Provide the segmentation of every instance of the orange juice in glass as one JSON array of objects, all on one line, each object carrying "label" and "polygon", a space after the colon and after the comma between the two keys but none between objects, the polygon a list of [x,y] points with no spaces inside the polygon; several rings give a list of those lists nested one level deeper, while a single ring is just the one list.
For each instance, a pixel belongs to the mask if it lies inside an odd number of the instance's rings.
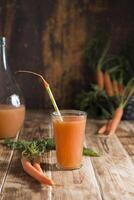
[{"label": "orange juice in glass", "polygon": [[[63,169],[75,169],[80,168],[82,164],[83,146],[85,134],[86,118],[87,116],[85,112],[76,110],[62,110],[61,112],[60,110],[61,116],[59,116],[57,112],[53,112],[52,115],[52,123],[54,135],[56,146],[56,147],[57,167]],[[61,119],[62,116],[62,121]]]}]

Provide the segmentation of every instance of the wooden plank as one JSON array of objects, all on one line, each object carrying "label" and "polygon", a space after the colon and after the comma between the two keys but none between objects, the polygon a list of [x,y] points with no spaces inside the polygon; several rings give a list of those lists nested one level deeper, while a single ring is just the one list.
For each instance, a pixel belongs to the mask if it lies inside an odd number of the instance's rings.
[{"label": "wooden plank", "polygon": [[133,121],[123,121],[121,124],[121,128],[119,129],[118,130],[117,134],[119,138],[119,139],[123,145],[123,146],[128,153],[134,163],[134,125]]},{"label": "wooden plank", "polygon": [[120,137],[118,138],[125,136],[131,136],[129,137],[133,136],[134,131],[134,127],[132,122],[128,121],[123,121],[119,124],[119,128],[117,129],[117,133],[116,134]]},{"label": "wooden plank", "polygon": [[[88,120],[87,125],[87,131],[86,138],[88,147],[89,146],[93,149],[102,153],[101,158],[85,158],[83,161],[84,165],[80,170],[68,171],[61,171],[56,169],[55,164],[56,160],[54,151],[50,153],[46,153],[43,157],[43,162],[42,167],[48,176],[53,178],[54,180],[60,186],[55,186],[54,188],[46,187],[40,185],[33,179],[27,175],[26,175],[21,166],[19,158],[20,157],[19,153],[15,152],[13,156],[12,162],[10,166],[9,171],[0,199],[4,200],[27,199],[47,199],[51,200],[52,199],[56,200],[59,199],[72,200],[76,199],[81,200],[118,200],[122,199],[129,200],[134,199],[134,194],[133,190],[134,186],[134,168],[133,163],[116,136],[111,137],[105,144],[104,138],[99,137],[95,134],[98,128],[103,122],[97,122],[93,120]],[[24,132],[20,136],[20,138],[27,139],[37,138],[41,138],[51,136],[50,126],[48,126],[50,121],[49,116],[44,113],[42,113],[38,112],[30,112],[27,116]]]},{"label": "wooden plank", "polygon": [[94,125],[95,127],[95,122],[94,124],[90,123],[90,125],[88,125],[86,137],[87,145],[96,150],[97,151],[101,152],[102,155],[98,158],[92,158],[92,162],[96,175],[96,177],[100,186],[100,190],[102,191],[102,199],[119,200],[125,199],[126,200],[130,200],[134,199],[134,170],[134,166],[131,159],[123,147],[118,138],[114,135],[111,137],[106,139],[106,137],[98,137],[100,136],[94,134],[95,130]]},{"label": "wooden plank", "polygon": [[13,151],[9,151],[7,148],[2,145],[0,145],[0,194],[3,187],[3,185],[5,181],[7,174],[8,169],[10,164],[11,158],[12,160]]},{"label": "wooden plank", "polygon": [[[12,150],[7,149],[6,147],[1,144],[4,142],[4,139],[1,139],[0,142],[0,194],[2,191],[3,187],[6,180],[8,171],[9,169],[10,163],[12,159],[14,151]],[[15,139],[14,137],[14,140],[18,140],[17,139],[19,135],[19,132],[16,137]]]},{"label": "wooden plank", "polygon": [[[35,181],[30,177],[25,174],[22,169],[19,159],[19,154],[17,153],[14,154],[10,169],[9,168],[9,173],[7,177],[7,180],[4,186],[2,199],[6,200],[7,199],[21,199],[45,199],[43,198],[50,199],[64,199],[62,198],[69,199],[84,199],[101,200],[101,196],[97,182],[95,178],[94,171],[91,162],[89,158],[84,159],[84,163],[83,167],[79,170],[71,171],[58,171],[55,166],[55,152],[45,154],[43,157],[43,161],[46,172],[48,176],[52,177],[57,184],[62,184],[65,186],[63,187],[58,186],[53,189],[46,187],[42,187]],[[25,129],[23,135],[20,136],[20,138],[27,138],[27,139],[35,137],[45,137],[50,135],[48,125],[49,119],[44,116],[36,114],[36,115],[31,116],[27,120],[25,124]],[[52,171],[52,176],[51,173],[51,169]]]},{"label": "wooden plank", "polygon": [[[133,161],[134,155],[134,121],[121,121],[117,129],[116,134],[118,137],[123,146]],[[89,120],[88,123],[88,127],[92,125],[92,129],[94,129],[94,133],[97,133],[97,131],[102,125],[106,123],[106,120],[100,120],[102,121],[96,120]]]},{"label": "wooden plank", "polygon": [[56,183],[57,183],[61,185],[61,187],[55,187],[52,191],[52,199],[55,200],[61,199],[68,200],[102,200],[101,195],[95,176],[93,168],[91,162],[90,158],[86,158],[86,156],[83,160],[83,167],[77,170],[65,171],[56,169],[56,166],[53,164],[56,163],[55,154],[55,152],[53,152],[52,155],[52,161],[53,165],[52,172],[52,177]]},{"label": "wooden plank", "polygon": [[56,184],[61,185],[61,186],[53,188],[52,193],[52,199],[57,200],[57,199],[72,200],[97,200],[102,200],[101,195],[98,184],[97,183],[91,161],[89,157],[85,157],[83,160],[83,167],[77,170],[61,170],[57,169],[55,164],[56,162],[56,157],[55,152],[52,152],[51,155],[52,177]]},{"label": "wooden plank", "polygon": [[[2,195],[2,200],[9,200],[21,199],[21,200],[25,199],[30,199],[34,200],[39,199],[50,199],[51,194],[51,190],[50,187],[40,185],[40,184],[31,177],[26,174],[23,170],[20,161],[20,157],[21,155],[17,152],[15,152],[9,169],[6,182],[3,188]],[[28,117],[25,123],[24,133],[20,135],[20,139],[28,139],[39,138],[48,137],[49,133],[48,121],[48,117],[45,117],[45,115],[41,115],[41,116],[38,120],[38,114],[33,114],[33,116]],[[46,173],[49,177],[51,174],[49,165],[50,154],[48,153],[44,156],[43,160],[43,164],[42,167],[44,171],[47,170]]]}]

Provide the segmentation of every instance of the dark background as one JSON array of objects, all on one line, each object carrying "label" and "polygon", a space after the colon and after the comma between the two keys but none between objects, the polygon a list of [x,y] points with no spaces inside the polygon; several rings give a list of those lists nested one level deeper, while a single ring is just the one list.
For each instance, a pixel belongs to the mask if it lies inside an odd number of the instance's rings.
[{"label": "dark background", "polygon": [[[60,108],[66,108],[73,107],[76,94],[78,94],[81,89],[87,87],[90,77],[90,73],[89,76],[85,73],[86,65],[84,61],[84,53],[87,41],[92,39],[96,32],[99,30],[109,33],[112,38],[112,42],[111,51],[115,53],[119,51],[123,44],[125,44],[129,39],[134,37],[134,1],[132,0],[73,0],[28,0],[0,0],[0,35],[3,35],[7,37],[8,47],[8,58],[11,70],[14,72],[19,69],[32,70],[42,74],[50,84],[55,97]],[[17,74],[16,78],[24,94],[26,104],[28,108],[51,108],[51,103],[40,81],[35,77],[25,74]]]}]

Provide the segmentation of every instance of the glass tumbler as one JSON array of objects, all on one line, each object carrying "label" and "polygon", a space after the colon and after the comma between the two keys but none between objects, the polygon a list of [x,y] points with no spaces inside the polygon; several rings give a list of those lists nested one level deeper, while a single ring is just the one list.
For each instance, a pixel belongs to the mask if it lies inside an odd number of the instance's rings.
[{"label": "glass tumbler", "polygon": [[[63,169],[76,169],[80,168],[82,164],[83,146],[85,135],[85,131],[87,114],[85,112],[76,110],[61,110],[60,113],[61,113],[61,117],[59,116],[57,112],[53,112],[51,116],[52,116],[52,128],[55,140],[56,147],[57,167]],[[62,121],[61,119],[62,116]]]}]

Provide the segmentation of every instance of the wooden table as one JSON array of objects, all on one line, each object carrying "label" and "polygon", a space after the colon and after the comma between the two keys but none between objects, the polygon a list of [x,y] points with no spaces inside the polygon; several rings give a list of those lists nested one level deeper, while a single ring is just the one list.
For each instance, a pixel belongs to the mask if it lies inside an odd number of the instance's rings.
[{"label": "wooden table", "polygon": [[[54,151],[47,153],[43,156],[43,162],[42,167],[46,174],[53,179],[56,183],[64,185],[64,187],[53,187],[53,188],[41,185],[23,171],[20,161],[20,154],[16,151],[13,152],[2,146],[0,148],[0,199],[5,200],[41,200],[105,200],[134,200],[134,166],[133,162],[134,158],[134,126],[133,122],[122,122],[117,131],[117,136],[115,135],[109,138],[100,137],[95,134],[99,126],[105,122],[101,121],[88,120],[86,131],[86,145],[95,150],[101,152],[101,156],[96,158],[85,157],[83,160],[83,166],[80,170],[66,171],[60,171],[56,169],[55,164],[56,160]],[[26,139],[41,138],[51,136],[49,121],[50,123],[49,115],[38,111],[36,112],[31,112],[27,113],[24,129],[19,135],[19,139]]]}]

